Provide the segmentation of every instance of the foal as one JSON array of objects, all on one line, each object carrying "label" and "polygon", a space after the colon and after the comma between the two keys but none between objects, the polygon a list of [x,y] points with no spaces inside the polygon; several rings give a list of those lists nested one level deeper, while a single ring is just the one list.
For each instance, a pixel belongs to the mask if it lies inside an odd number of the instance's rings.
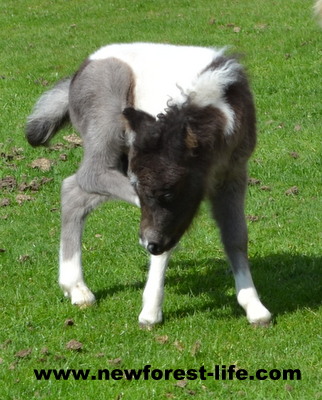
[{"label": "foal", "polygon": [[85,217],[100,203],[113,199],[120,199],[141,207],[140,242],[151,255],[149,274],[143,295],[143,308],[139,316],[139,324],[148,326],[161,322],[165,272],[171,252],[189,226],[202,200],[207,196],[211,203],[213,216],[219,226],[223,244],[234,274],[238,303],[245,309],[249,323],[266,324],[272,316],[260,301],[253,283],[247,259],[247,230],[244,214],[244,201],[247,182],[247,162],[256,144],[255,110],[247,79],[242,67],[235,59],[225,56],[224,51],[207,48],[143,43],[109,45],[98,50],[87,59],[73,77],[60,82],[52,89],[41,96],[27,122],[26,137],[33,146],[44,144],[67,122],[71,122],[84,140],[84,158],[78,172],[64,180],[62,187],[62,223],[60,253],[59,283],[65,294],[71,298],[72,303],[81,306],[92,304],[96,299],[84,282],[81,264],[81,239]]}]

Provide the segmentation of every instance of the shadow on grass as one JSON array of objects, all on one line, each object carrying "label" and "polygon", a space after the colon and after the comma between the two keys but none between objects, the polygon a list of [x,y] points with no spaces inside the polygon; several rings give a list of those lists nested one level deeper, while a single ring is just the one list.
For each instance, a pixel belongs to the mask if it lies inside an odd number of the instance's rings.
[{"label": "shadow on grass", "polygon": [[[269,255],[265,257],[252,257],[251,262],[252,275],[263,304],[276,316],[292,312],[296,310],[305,308],[316,309],[321,305],[322,296],[321,283],[321,273],[322,257],[313,257],[283,253]],[[201,301],[193,301],[190,305],[186,301],[174,311],[169,311],[165,314],[167,319],[179,319],[200,312],[210,312],[213,318],[224,318],[219,311],[224,307],[230,307],[232,317],[244,316],[244,312],[238,304],[235,296],[233,275],[227,271],[227,264],[224,260],[218,261],[210,258],[190,261],[172,261],[167,274],[165,291],[175,292],[179,295],[190,296]],[[98,291],[96,295],[98,302],[117,293],[130,289],[143,290],[146,281],[136,281],[129,285],[120,284]]]},{"label": "shadow on grass", "polygon": [[[274,317],[300,309],[309,308],[313,310],[321,306],[322,295],[321,280],[321,273],[322,257],[313,257],[283,253],[281,254],[273,254],[266,257],[252,257],[251,262],[251,268],[254,282],[263,303],[272,313]],[[196,308],[187,306],[181,307],[175,313],[179,318],[185,315],[191,315],[197,312],[213,310],[211,314],[215,318],[223,318],[219,310],[224,307],[229,307],[233,317],[243,316],[244,312],[237,302],[235,294],[233,275],[227,272],[224,262],[214,262],[210,258],[208,262],[209,268],[201,275],[198,271],[198,262],[191,263],[193,268],[185,268],[186,272],[180,280],[180,284],[176,284],[177,291],[182,294],[190,294],[194,296],[202,296],[207,300]],[[166,285],[173,286],[169,278]],[[205,266],[206,260],[202,260],[201,264]],[[172,318],[176,315],[168,315]]]}]

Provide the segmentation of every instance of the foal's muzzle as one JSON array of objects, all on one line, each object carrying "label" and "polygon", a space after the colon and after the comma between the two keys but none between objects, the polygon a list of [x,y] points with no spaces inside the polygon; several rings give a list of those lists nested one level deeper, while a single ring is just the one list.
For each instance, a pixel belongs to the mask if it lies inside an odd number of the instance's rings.
[{"label": "foal's muzzle", "polygon": [[140,244],[152,255],[156,255],[154,256],[160,255],[167,251],[171,250],[176,244],[175,240],[170,240],[167,244],[159,243],[155,241],[151,241],[143,240],[140,237]]},{"label": "foal's muzzle", "polygon": [[159,255],[163,253],[164,251],[158,243],[153,242],[149,242],[147,245],[147,249],[150,254],[155,255]]},{"label": "foal's muzzle", "polygon": [[139,243],[152,255],[159,255],[163,253],[164,251],[164,249],[156,242],[152,242],[154,241],[149,242],[145,239],[142,239],[140,236]]}]

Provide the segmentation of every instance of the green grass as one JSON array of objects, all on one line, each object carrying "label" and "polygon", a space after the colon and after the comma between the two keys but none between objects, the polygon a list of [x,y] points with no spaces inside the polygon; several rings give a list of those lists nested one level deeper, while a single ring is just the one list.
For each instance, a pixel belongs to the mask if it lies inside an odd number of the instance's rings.
[{"label": "green grass", "polygon": [[[0,207],[0,293],[0,399],[7,399],[208,399],[317,399],[322,397],[321,382],[321,181],[321,32],[312,18],[311,3],[298,0],[268,2],[262,0],[224,1],[199,0],[139,1],[30,0],[4,0],[1,5],[0,34],[1,57],[0,62],[0,180],[8,176],[15,177],[18,184],[44,178],[54,178],[36,191],[28,190],[22,193],[32,197],[32,201],[17,204],[18,187],[2,189],[0,201],[6,199],[9,205]],[[76,170],[82,154],[81,148],[69,148],[62,138],[73,131],[66,129],[54,141],[66,144],[60,150],[34,149],[28,146],[23,135],[24,122],[37,97],[58,79],[71,74],[89,53],[108,42],[153,41],[210,46],[232,45],[232,51],[246,54],[244,61],[249,71],[257,103],[259,140],[257,149],[250,163],[250,176],[261,181],[249,188],[246,213],[257,220],[249,223],[250,255],[254,279],[264,304],[274,313],[274,324],[267,329],[256,329],[249,325],[237,302],[218,236],[205,205],[171,261],[166,280],[165,323],[151,331],[140,331],[137,321],[147,269],[146,253],[137,244],[139,211],[123,203],[106,204],[90,216],[84,235],[83,254],[87,282],[96,294],[98,303],[90,309],[79,310],[64,299],[56,283],[59,234],[59,196],[61,181]],[[252,373],[259,368],[271,369],[298,368],[303,372],[301,381],[215,381],[211,379],[190,381],[185,387],[178,387],[175,380],[145,381],[36,381],[33,368],[90,368],[93,373],[102,368],[141,368],[147,364],[160,369],[184,369],[234,364]],[[55,162],[47,173],[31,168],[31,162],[42,156]],[[71,338],[84,344],[80,353],[65,348]],[[16,354],[23,349],[32,349],[31,354],[19,358]],[[285,195],[285,191],[295,185],[299,194]],[[73,319],[75,325],[65,326],[66,319]],[[109,361],[121,358],[118,367]],[[67,154],[67,162],[60,159],[61,154]]]}]

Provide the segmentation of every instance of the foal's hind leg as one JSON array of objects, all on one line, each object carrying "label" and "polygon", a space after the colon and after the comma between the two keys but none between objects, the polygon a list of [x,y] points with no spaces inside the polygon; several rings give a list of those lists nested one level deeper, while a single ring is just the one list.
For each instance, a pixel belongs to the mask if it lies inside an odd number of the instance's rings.
[{"label": "foal's hind leg", "polygon": [[213,210],[213,214],[219,226],[224,247],[232,268],[235,280],[238,303],[243,307],[246,312],[248,321],[255,324],[265,324],[269,322],[271,318],[270,312],[264,307],[259,299],[256,289],[254,285],[249,267],[247,253],[247,247],[248,241],[247,228],[244,215],[244,200],[246,185],[246,173],[236,179],[226,182],[216,189],[214,193],[210,196],[212,201]]},{"label": "foal's hind leg", "polygon": [[96,299],[84,282],[81,261],[81,241],[84,222],[88,213],[101,203],[108,200],[110,197],[94,194],[90,194],[83,191],[79,186],[77,182],[76,175],[73,175],[64,180],[62,188],[62,224],[61,233],[60,256],[59,283],[65,295],[71,298],[71,302],[80,306],[84,306],[92,304]]}]

